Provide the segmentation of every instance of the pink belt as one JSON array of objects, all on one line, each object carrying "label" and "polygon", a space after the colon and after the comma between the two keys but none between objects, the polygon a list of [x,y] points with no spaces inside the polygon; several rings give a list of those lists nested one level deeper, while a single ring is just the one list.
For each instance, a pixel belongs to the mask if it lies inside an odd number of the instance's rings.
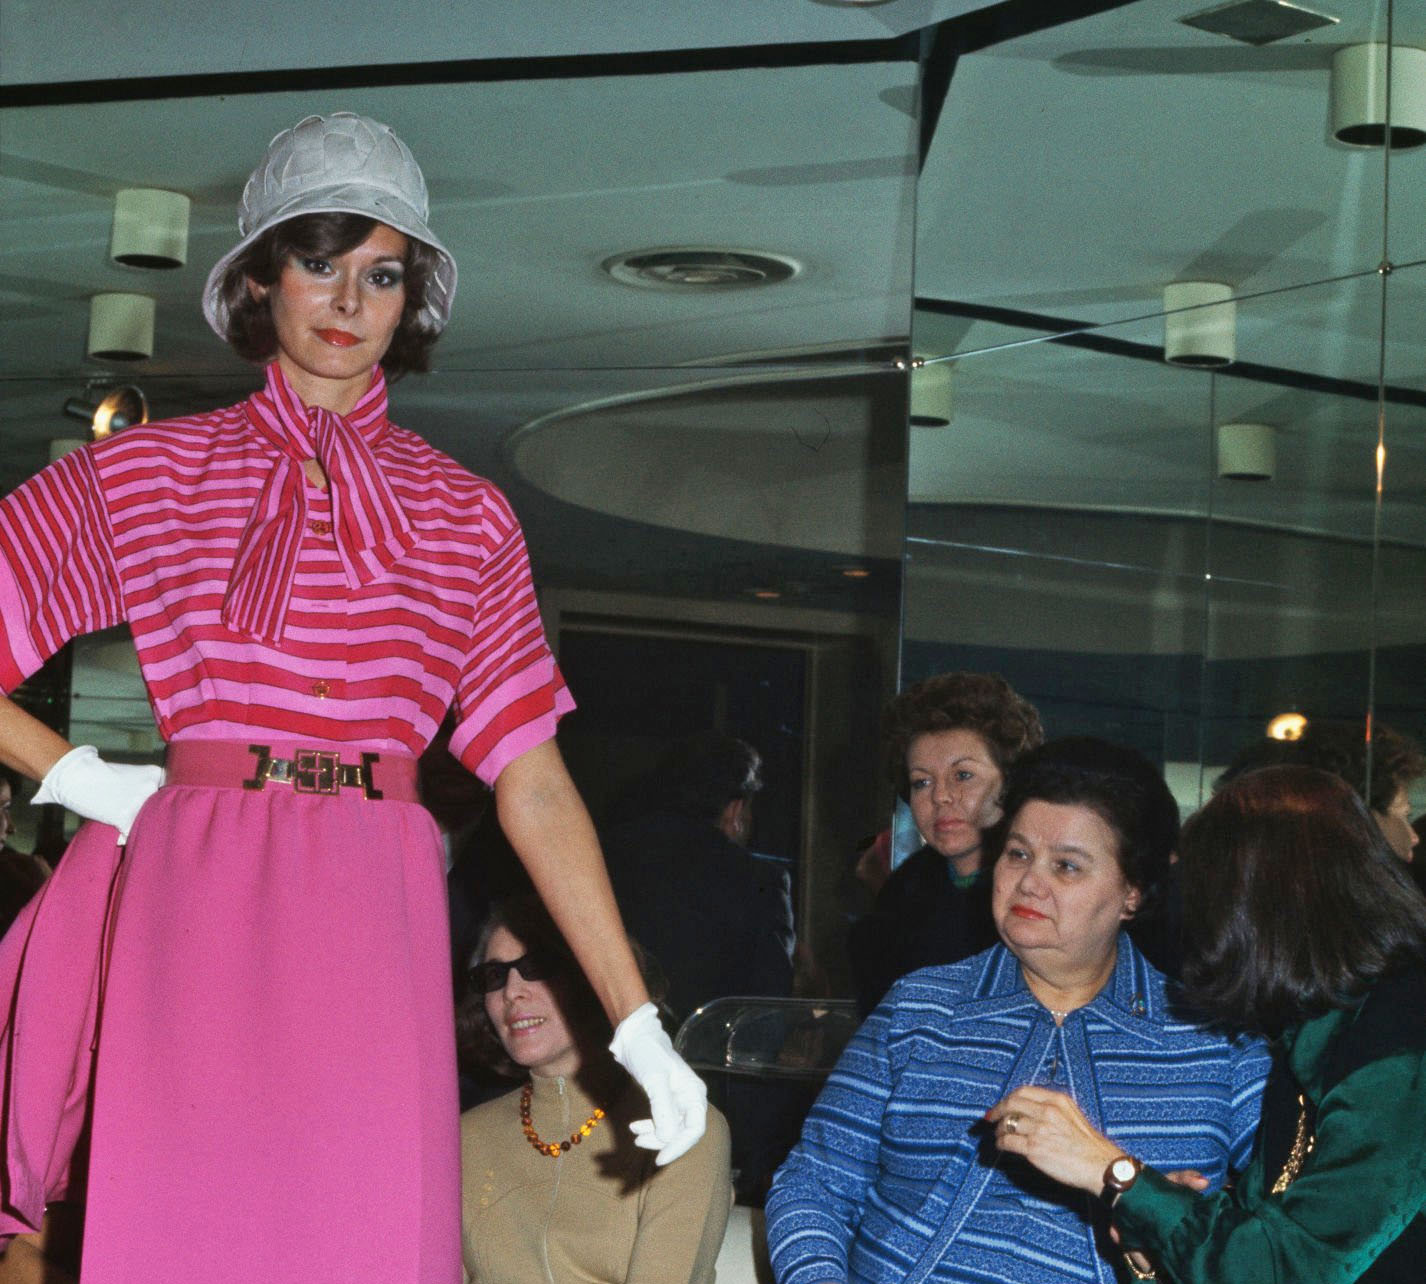
[{"label": "pink belt", "polygon": [[290,788],[293,792],[323,796],[357,793],[366,801],[389,800],[419,802],[416,759],[408,754],[354,750],[349,746],[328,743],[316,746],[287,742],[244,743],[229,741],[183,740],[169,744],[166,764],[167,784],[241,788],[258,791],[271,787]]}]

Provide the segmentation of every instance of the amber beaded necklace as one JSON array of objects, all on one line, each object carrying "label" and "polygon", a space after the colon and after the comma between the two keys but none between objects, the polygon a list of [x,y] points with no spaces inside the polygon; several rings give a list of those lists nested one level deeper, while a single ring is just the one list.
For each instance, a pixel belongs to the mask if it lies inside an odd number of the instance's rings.
[{"label": "amber beaded necklace", "polygon": [[537,1151],[549,1157],[558,1157],[567,1149],[581,1143],[605,1117],[606,1113],[602,1108],[596,1107],[592,1115],[565,1141],[549,1143],[542,1140],[533,1126],[531,1112],[533,1086],[529,1082],[522,1089],[519,1106],[522,1130],[526,1138]]}]

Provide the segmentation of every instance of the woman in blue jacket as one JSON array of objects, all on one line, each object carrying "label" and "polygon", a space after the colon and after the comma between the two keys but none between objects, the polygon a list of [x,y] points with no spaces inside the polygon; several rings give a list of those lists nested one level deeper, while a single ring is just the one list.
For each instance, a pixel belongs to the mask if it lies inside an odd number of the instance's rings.
[{"label": "woman in blue jacket", "polygon": [[1102,1191],[1127,1242],[1144,1251],[1161,1279],[1179,1284],[1288,1279],[1323,1284],[1419,1284],[1426,1255],[1426,905],[1368,810],[1340,778],[1313,768],[1266,768],[1237,779],[1216,796],[1184,829],[1186,980],[1200,1007],[1226,1026],[1269,1034],[1277,1054],[1264,1102],[1262,1130],[1252,1163],[1231,1191],[1203,1197],[1168,1182],[1134,1138],[1097,1125],[1065,1095],[1029,1088],[1011,1094],[991,1114],[1000,1147],[1062,1182],[1067,1193]]},{"label": "woman in blue jacket", "polygon": [[1108,1211],[1098,1198],[1048,1181],[1022,1160],[1000,1155],[983,1117],[1014,1088],[1033,1083],[1067,1093],[1096,1125],[1166,1171],[1195,1169],[1215,1188],[1249,1160],[1269,1058],[1261,1042],[1214,1034],[1171,1009],[1164,979],[1137,951],[1121,928],[1152,904],[1177,841],[1178,808],[1158,772],[1138,753],[1097,739],[1055,741],[1024,757],[1011,773],[992,888],[992,911],[1002,943],[960,963],[916,972],[898,982],[853,1039],[806,1122],[801,1139],[776,1177],[766,1206],[770,1247],[778,1284],[904,1284],[1002,1279],[1113,1284],[1125,1264],[1108,1237]]}]

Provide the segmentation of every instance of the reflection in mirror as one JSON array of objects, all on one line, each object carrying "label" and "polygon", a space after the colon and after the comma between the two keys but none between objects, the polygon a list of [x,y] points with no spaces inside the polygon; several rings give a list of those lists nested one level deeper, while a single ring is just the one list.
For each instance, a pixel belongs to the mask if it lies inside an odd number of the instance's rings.
[{"label": "reflection in mirror", "polygon": [[[989,667],[1039,701],[1051,734],[1082,730],[1128,739],[1165,763],[1182,806],[1193,807],[1234,750],[1286,707],[1367,723],[1375,675],[1380,716],[1419,736],[1426,728],[1419,675],[1426,667],[1426,628],[1387,611],[1386,567],[1426,583],[1418,484],[1412,487],[1409,444],[1383,495],[1396,532],[1376,546],[1375,454],[1379,371],[1386,360],[1385,420],[1411,423],[1421,401],[1421,343],[1404,318],[1426,315],[1410,266],[1389,280],[1401,328],[1383,336],[1381,259],[1389,160],[1382,147],[1349,147],[1331,136],[1332,61],[1337,48],[1387,39],[1389,5],[1335,7],[1314,27],[1253,42],[1243,33],[1183,23],[1184,6],[1148,0],[1005,38],[958,59],[919,186],[915,352],[950,366],[949,425],[911,429],[903,682],[946,667]],[[1225,362],[1214,374],[1165,364],[1169,327],[1209,317],[1166,286],[1213,282],[1234,300]],[[1426,197],[1422,152],[1391,151],[1389,190],[1404,209]],[[1395,5],[1395,39],[1426,45],[1420,3]],[[1403,257],[1426,220],[1394,225]]]},{"label": "reflection in mirror", "polygon": [[[1387,107],[1394,139],[1403,129],[1406,146],[1389,151],[1383,261],[1394,267],[1382,280],[1385,338],[1382,366],[1384,394],[1380,407],[1378,556],[1374,570],[1374,725],[1391,725],[1422,740],[1426,733],[1426,687],[1421,643],[1426,634],[1426,482],[1426,348],[1421,317],[1426,314],[1426,0],[1395,0],[1393,6],[1391,82]],[[1426,819],[1426,777],[1407,782],[1406,817]],[[1383,766],[1373,759],[1373,775]]]}]

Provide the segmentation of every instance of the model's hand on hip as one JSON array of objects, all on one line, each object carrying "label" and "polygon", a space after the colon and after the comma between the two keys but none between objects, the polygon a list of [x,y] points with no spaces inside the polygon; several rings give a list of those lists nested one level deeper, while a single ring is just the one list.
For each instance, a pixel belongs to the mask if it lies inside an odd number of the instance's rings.
[{"label": "model's hand on hip", "polygon": [[95,746],[83,745],[70,750],[50,768],[33,800],[36,804],[57,803],[88,819],[113,826],[119,831],[118,842],[123,845],[141,808],[164,783],[165,773],[162,767],[107,763],[100,758]]},{"label": "model's hand on hip", "polygon": [[704,1084],[675,1051],[659,1020],[656,1006],[651,1001],[634,1010],[618,1024],[609,1050],[645,1092],[650,1102],[652,1119],[636,1121],[630,1126],[640,1147],[657,1151],[656,1164],[665,1165],[687,1152],[703,1134],[706,1125],[707,1091]]}]

